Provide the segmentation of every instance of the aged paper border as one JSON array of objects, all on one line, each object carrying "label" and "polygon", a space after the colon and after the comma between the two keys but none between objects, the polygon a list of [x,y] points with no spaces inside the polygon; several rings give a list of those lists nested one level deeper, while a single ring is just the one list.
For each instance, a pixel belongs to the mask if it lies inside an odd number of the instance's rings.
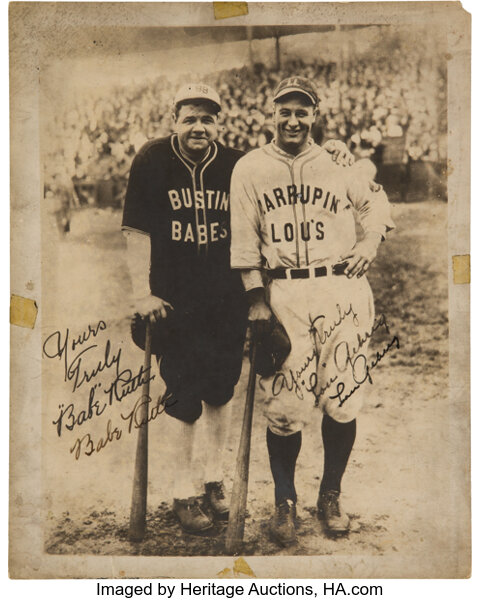
[{"label": "aged paper border", "polygon": [[[43,553],[43,530],[40,509],[40,455],[36,450],[40,445],[41,400],[40,393],[40,328],[11,327],[11,337],[10,482],[10,574],[15,578],[100,577],[213,577],[232,562],[225,557],[168,558],[151,557],[51,556]],[[469,285],[453,285],[452,260],[449,261],[450,375],[450,446],[457,449],[454,455],[448,454],[450,472],[458,475],[451,504],[460,508],[451,516],[458,519],[459,545],[447,556],[425,557],[425,564],[415,556],[401,563],[391,557],[354,556],[282,557],[248,557],[249,564],[258,577],[288,577],[305,578],[326,574],[330,577],[422,577],[431,570],[433,560],[444,577],[466,577],[470,570],[470,548],[460,543],[470,538],[469,381]],[[12,258],[11,293],[36,299],[41,298],[40,245],[40,212],[41,184],[38,111],[39,97],[37,51],[44,41],[43,32],[48,28],[50,3],[35,4],[19,3],[10,6],[11,164],[11,252]],[[447,19],[450,25],[448,86],[449,94],[449,156],[452,171],[448,181],[449,205],[449,256],[469,254],[469,181],[470,115],[469,104],[470,16],[456,3],[428,3],[433,24],[439,19]],[[173,5],[126,4],[122,5],[90,4],[82,6],[82,15],[78,14],[78,5],[61,8],[63,20],[94,24],[100,13],[105,24],[186,25]],[[304,22],[304,14],[288,5],[250,4],[248,16],[238,17],[238,24],[300,24]],[[361,5],[318,4],[308,7],[309,19],[339,23],[365,22],[365,7]],[[414,22],[419,8],[425,9],[425,3],[369,3],[368,10],[379,9],[380,22]],[[210,4],[205,3],[190,11],[188,24],[225,25],[214,21]],[[29,295],[25,284],[31,281],[34,287]],[[40,304],[37,321],[41,323],[42,309]]]}]

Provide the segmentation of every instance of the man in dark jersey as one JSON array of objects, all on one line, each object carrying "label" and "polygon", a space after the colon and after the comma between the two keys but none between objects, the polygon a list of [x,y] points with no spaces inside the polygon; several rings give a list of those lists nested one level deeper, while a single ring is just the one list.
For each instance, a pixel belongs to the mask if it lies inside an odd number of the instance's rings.
[{"label": "man in dark jersey", "polygon": [[[247,312],[244,290],[239,273],[230,269],[230,218],[229,195],[232,170],[243,152],[225,147],[216,141],[220,100],[216,91],[204,84],[188,84],[178,91],[174,101],[174,133],[170,136],[148,142],[138,153],[132,164],[125,203],[122,227],[127,236],[129,267],[134,291],[135,311],[155,323],[161,321],[164,341],[159,361],[160,373],[166,385],[166,412],[180,421],[178,462],[173,495],[173,510],[185,531],[199,534],[210,529],[214,523],[202,508],[201,498],[194,486],[193,459],[200,451],[204,452],[205,499],[213,516],[220,520],[229,519],[222,474],[223,454],[231,416],[229,403],[241,371]],[[200,450],[193,446],[201,414],[207,434]],[[346,161],[345,145],[340,144],[329,149],[333,160]]]},{"label": "man in dark jersey", "polygon": [[175,479],[173,509],[184,529],[195,534],[210,529],[213,523],[202,507],[193,484],[192,460],[195,456],[194,443],[199,418],[202,413],[208,438],[204,442],[206,499],[214,516],[221,520],[229,518],[221,469],[225,441],[230,421],[230,401],[241,370],[246,323],[246,306],[240,276],[229,267],[230,224],[229,213],[229,192],[232,169],[242,153],[215,142],[220,99],[214,90],[203,84],[190,84],[179,89],[174,101],[175,134],[148,142],[133,160],[128,186],[122,225],[128,236],[128,253],[133,261],[144,255],[144,265],[150,264],[149,284],[133,263],[131,269],[137,313],[150,316],[152,322],[163,318],[166,343],[159,359],[160,373],[167,386],[166,413],[180,420],[179,461]]}]

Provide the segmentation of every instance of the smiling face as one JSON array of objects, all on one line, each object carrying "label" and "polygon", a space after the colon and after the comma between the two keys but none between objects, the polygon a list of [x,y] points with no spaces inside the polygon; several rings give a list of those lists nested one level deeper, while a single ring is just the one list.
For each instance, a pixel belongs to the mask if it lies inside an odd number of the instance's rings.
[{"label": "smiling face", "polygon": [[296,155],[302,152],[306,148],[310,132],[315,121],[316,109],[305,95],[297,93],[293,93],[279,99],[275,103],[274,119],[276,134],[276,143],[281,149],[290,154]]},{"label": "smiling face", "polygon": [[205,154],[210,144],[217,136],[218,119],[217,114],[218,111],[214,105],[207,102],[195,103],[184,104],[179,107],[174,116],[175,128],[181,149],[187,156],[195,161],[201,159]]}]

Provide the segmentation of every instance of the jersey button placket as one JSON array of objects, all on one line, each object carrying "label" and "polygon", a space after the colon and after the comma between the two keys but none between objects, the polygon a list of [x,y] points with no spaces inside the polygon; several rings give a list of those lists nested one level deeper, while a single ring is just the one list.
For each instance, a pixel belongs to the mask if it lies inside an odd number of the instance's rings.
[{"label": "jersey button placket", "polygon": [[[305,249],[305,259],[307,267],[310,264],[308,247],[308,243],[310,236],[311,223],[309,223],[307,216],[307,202],[301,200],[305,200],[302,195],[302,191],[297,191],[297,201],[301,203],[302,211],[302,216],[303,220],[300,226],[301,238],[303,240]],[[303,177],[302,164],[299,167],[299,172],[300,190],[305,191],[306,187]]]},{"label": "jersey button placket", "polygon": [[[299,239],[298,222],[296,208],[297,202],[299,201],[297,196],[292,204],[292,208],[294,217],[295,227],[295,232],[296,254],[296,266],[300,268],[300,260]],[[297,195],[298,193],[295,182],[295,165],[296,157],[290,162],[289,167],[291,182]]]},{"label": "jersey button placket", "polygon": [[[204,227],[204,231],[206,231],[206,216],[204,212],[202,219],[203,223],[200,222],[200,216],[199,211],[197,205],[197,193],[198,189],[197,182],[197,173],[198,165],[195,165],[192,171],[192,179],[194,198],[194,205],[195,217],[197,240],[197,252],[200,256],[202,253],[202,248],[200,230],[200,226],[203,225]],[[208,239],[205,244],[205,255],[208,251]]]}]

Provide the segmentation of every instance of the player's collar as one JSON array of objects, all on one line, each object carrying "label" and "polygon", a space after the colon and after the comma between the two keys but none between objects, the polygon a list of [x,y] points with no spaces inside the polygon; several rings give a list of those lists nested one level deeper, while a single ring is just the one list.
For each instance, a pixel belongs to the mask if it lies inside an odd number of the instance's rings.
[{"label": "player's collar", "polygon": [[314,151],[322,148],[315,144],[312,138],[308,138],[307,147],[300,153],[296,155],[293,155],[281,149],[274,140],[264,148],[269,148],[272,152],[278,156],[285,158],[291,161],[308,155]]},{"label": "player's collar", "polygon": [[212,152],[216,152],[216,142],[214,141],[210,144],[206,153],[200,161],[196,162],[192,161],[181,149],[177,134],[173,133],[171,139],[171,143],[174,150],[177,155],[187,166],[191,169],[203,164],[208,161],[212,154]]}]

